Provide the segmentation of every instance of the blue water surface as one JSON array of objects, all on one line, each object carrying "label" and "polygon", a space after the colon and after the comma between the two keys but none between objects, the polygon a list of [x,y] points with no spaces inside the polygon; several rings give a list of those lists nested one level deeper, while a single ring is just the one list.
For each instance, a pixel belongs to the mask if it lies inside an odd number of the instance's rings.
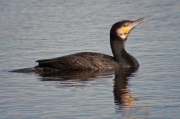
[{"label": "blue water surface", "polygon": [[[179,77],[180,71],[180,29],[179,25],[180,21],[180,0],[151,0],[147,1],[143,0],[82,0],[75,1],[69,0],[68,1],[62,0],[1,0],[0,3],[0,88],[0,118],[3,119],[88,119],[179,119],[180,115],[180,81]],[[22,68],[33,67],[37,65],[36,60],[41,59],[52,58],[74,53],[85,51],[98,52],[112,55],[109,43],[109,31],[111,27],[115,22],[123,20],[136,20],[145,16],[148,20],[140,25],[131,32],[126,43],[126,49],[131,54],[139,61],[140,65],[139,70],[131,72],[127,71],[115,73],[111,72],[99,73],[101,72],[85,72],[77,73],[72,72],[63,74],[59,76],[43,76],[33,73],[28,74],[20,73],[13,73],[8,71]]]}]

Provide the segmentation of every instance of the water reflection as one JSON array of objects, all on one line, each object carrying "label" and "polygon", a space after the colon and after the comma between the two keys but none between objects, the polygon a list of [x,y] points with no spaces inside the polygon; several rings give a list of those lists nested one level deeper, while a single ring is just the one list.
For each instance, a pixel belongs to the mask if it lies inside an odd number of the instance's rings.
[{"label": "water reflection", "polygon": [[132,72],[133,73],[137,71],[137,69],[124,69],[123,71],[119,71],[119,72],[115,74],[114,83],[114,88],[113,92],[114,94],[114,98],[115,104],[119,106],[118,108],[121,108],[123,106],[128,106],[132,104],[134,100],[137,100],[131,96],[133,95],[131,94],[129,89],[128,88],[128,82],[129,78],[133,76]]},{"label": "water reflection", "polygon": [[90,79],[88,78],[92,78],[94,79],[100,77],[106,77],[110,75],[110,74],[114,74],[114,71],[102,71],[91,70],[87,71],[63,71],[55,73],[48,73],[40,74],[40,76],[42,76],[40,80],[43,81],[60,81],[71,80],[76,81],[74,80],[81,81],[86,81]]},{"label": "water reflection", "polygon": [[[67,81],[72,80],[73,82],[76,81],[87,81],[91,79],[96,80],[98,80],[99,77],[104,77],[108,78],[114,74],[115,74],[114,83],[113,89],[114,97],[114,102],[118,107],[118,109],[120,109],[124,106],[128,106],[132,104],[134,100],[136,100],[137,99],[133,98],[131,94],[129,89],[128,88],[128,82],[129,78],[133,76],[133,73],[137,71],[137,69],[133,69],[135,68],[131,69],[122,69],[119,71],[93,71],[95,70],[87,71],[64,71],[53,74],[45,73],[46,74],[41,74],[40,80],[43,81]],[[71,83],[67,83],[66,86],[71,85]]]}]

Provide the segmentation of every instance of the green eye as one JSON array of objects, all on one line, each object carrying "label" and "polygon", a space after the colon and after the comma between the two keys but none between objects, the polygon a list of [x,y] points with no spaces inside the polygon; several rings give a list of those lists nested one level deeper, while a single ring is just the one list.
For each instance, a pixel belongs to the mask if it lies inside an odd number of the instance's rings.
[{"label": "green eye", "polygon": [[122,26],[127,27],[128,24],[126,23]]}]

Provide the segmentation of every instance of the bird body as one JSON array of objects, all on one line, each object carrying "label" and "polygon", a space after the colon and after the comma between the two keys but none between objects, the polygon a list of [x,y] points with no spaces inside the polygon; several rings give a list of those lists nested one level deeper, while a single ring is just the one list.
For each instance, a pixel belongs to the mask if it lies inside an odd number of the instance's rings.
[{"label": "bird body", "polygon": [[78,53],[64,56],[52,59],[48,59],[35,61],[39,63],[39,65],[34,68],[40,69],[41,68],[45,70],[51,70],[52,67],[52,69],[61,70],[90,70],[107,69],[105,70],[112,69],[116,69],[120,68],[120,65],[116,62],[115,61],[113,57],[108,55],[99,53],[91,52],[80,52],[82,53]]},{"label": "bird body", "polygon": [[[141,18],[141,19],[134,21],[125,20],[120,22],[115,23],[112,27],[110,31],[110,43],[113,55],[114,56],[110,56],[105,54],[90,52],[82,52],[74,54],[72,54],[60,57],[49,59],[44,59],[35,61],[39,64],[32,69],[37,71],[36,72],[54,71],[73,70],[116,70],[120,68],[124,68],[139,67],[139,64],[137,60],[131,55],[126,52],[125,48],[125,44],[128,35],[131,31],[133,29],[138,25],[146,20],[145,18]],[[32,71],[31,69],[26,68],[26,70]],[[21,71],[23,70],[18,70]]]}]

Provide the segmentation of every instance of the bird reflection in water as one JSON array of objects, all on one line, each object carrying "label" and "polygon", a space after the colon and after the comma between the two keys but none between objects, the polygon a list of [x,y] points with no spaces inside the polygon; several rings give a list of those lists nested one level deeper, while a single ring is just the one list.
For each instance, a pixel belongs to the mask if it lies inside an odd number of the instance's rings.
[{"label": "bird reflection in water", "polygon": [[42,74],[41,75],[41,81],[66,81],[70,80],[77,81],[87,81],[91,79],[95,79],[96,78],[98,80],[97,78],[100,77],[108,77],[108,78],[114,74],[115,74],[114,83],[113,89],[114,99],[115,104],[117,105],[119,109],[123,106],[130,106],[136,99],[132,97],[132,93],[131,95],[129,88],[128,90],[128,81],[130,77],[132,77],[137,70],[139,68],[131,68],[129,69],[122,69],[119,71],[97,71],[93,70],[85,71],[63,71],[53,74],[46,73]]},{"label": "bird reflection in water", "polygon": [[114,88],[113,92],[114,94],[114,98],[115,104],[120,106],[119,108],[123,106],[128,106],[132,104],[136,99],[132,97],[132,93],[131,95],[129,88],[128,90],[128,82],[129,78],[133,76],[133,72],[134,74],[137,70],[137,68],[135,69],[136,68],[132,68],[130,69],[124,69],[122,72],[122,70],[115,74],[114,83]]}]

